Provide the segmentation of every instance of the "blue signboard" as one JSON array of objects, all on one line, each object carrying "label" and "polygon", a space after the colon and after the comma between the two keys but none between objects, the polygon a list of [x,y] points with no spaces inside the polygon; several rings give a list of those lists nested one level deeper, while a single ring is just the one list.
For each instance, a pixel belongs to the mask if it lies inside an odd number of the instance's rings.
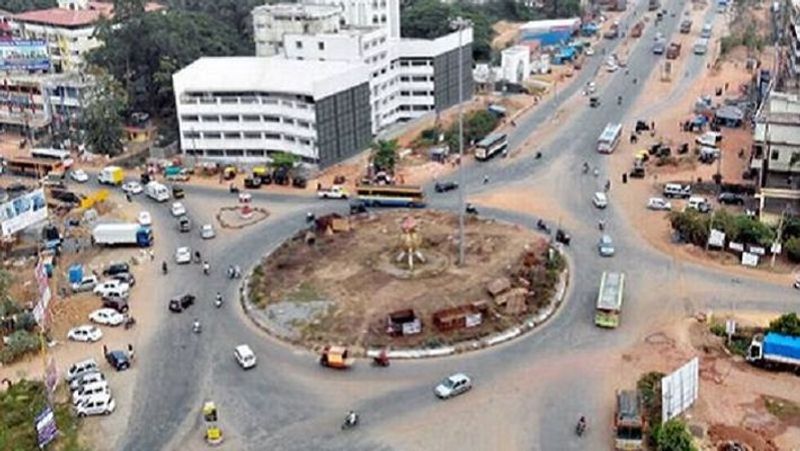
[{"label": "blue signboard", "polygon": [[38,439],[38,445],[40,449],[45,447],[49,443],[55,439],[58,434],[58,431],[53,411],[49,405],[46,405],[42,412],[35,418],[35,423]]},{"label": "blue signboard", "polygon": [[50,66],[50,60],[47,48],[47,43],[43,40],[28,40],[13,39],[9,40],[0,40],[0,70],[49,70]]}]

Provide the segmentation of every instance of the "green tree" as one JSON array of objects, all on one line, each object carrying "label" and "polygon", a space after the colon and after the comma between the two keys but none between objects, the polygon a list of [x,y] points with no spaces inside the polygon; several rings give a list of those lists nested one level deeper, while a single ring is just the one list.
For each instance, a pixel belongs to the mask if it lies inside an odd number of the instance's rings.
[{"label": "green tree", "polygon": [[374,151],[373,158],[373,163],[377,171],[385,171],[389,173],[394,173],[396,163],[398,144],[396,140],[380,140],[373,144]]},{"label": "green tree", "polygon": [[769,331],[788,335],[800,337],[800,320],[796,312],[787,313],[772,321],[769,326]]},{"label": "green tree", "polygon": [[18,13],[26,11],[41,9],[53,8],[57,6],[57,0],[3,0],[0,4],[0,9],[2,9],[14,13]]},{"label": "green tree", "polygon": [[285,167],[289,169],[293,168],[295,163],[298,161],[298,157],[296,155],[283,152],[280,152],[272,155],[272,166],[277,167]]},{"label": "green tree", "polygon": [[787,256],[789,260],[795,263],[800,263],[800,237],[794,237],[787,239],[784,243],[784,247]]},{"label": "green tree", "polygon": [[684,422],[678,419],[672,419],[663,424],[657,425],[654,432],[654,436],[656,444],[657,451],[694,451],[698,448],[694,446],[692,437]]},{"label": "green tree", "polygon": [[149,0],[113,0],[114,10],[114,14],[113,21],[116,23],[128,22],[133,19],[140,19],[145,12],[145,7]]},{"label": "green tree", "polygon": [[127,109],[127,96],[121,85],[114,78],[104,71],[100,70],[93,70],[95,79],[94,87],[88,95],[88,99],[81,117],[82,128],[86,134],[84,140],[87,147],[94,153],[110,155],[116,155],[122,152],[123,115]]}]

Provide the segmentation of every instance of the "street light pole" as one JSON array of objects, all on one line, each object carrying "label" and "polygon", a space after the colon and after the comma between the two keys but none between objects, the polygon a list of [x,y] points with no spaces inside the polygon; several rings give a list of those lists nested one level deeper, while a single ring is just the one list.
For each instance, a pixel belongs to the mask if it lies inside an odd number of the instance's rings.
[{"label": "street light pole", "polygon": [[459,128],[459,167],[458,169],[459,175],[459,257],[458,262],[459,266],[463,266],[465,262],[465,233],[464,229],[465,217],[465,187],[463,163],[464,163],[464,145],[463,122],[463,51],[462,34],[463,30],[471,25],[470,21],[461,17],[458,17],[451,21],[451,27],[458,30],[458,106]]}]

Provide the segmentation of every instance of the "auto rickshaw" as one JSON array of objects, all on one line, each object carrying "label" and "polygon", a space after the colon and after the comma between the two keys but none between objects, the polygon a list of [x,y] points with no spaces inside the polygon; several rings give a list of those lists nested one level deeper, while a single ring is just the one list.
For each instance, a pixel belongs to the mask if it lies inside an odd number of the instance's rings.
[{"label": "auto rickshaw", "polygon": [[206,401],[203,406],[203,416],[206,423],[206,428],[205,439],[208,444],[213,445],[218,445],[222,443],[223,439],[222,431],[217,424],[218,418],[217,410],[214,401]]},{"label": "auto rickshaw", "polygon": [[556,241],[568,246],[570,244],[571,240],[571,235],[569,234],[565,231],[559,228],[560,229],[557,229],[555,237]]},{"label": "auto rickshaw", "polygon": [[237,171],[236,167],[232,166],[228,166],[223,169],[223,176],[224,180],[230,180],[234,179],[237,173]]},{"label": "auto rickshaw", "polygon": [[349,358],[347,348],[342,346],[326,346],[323,350],[319,361],[322,366],[338,369],[346,369],[353,365],[353,359]]}]

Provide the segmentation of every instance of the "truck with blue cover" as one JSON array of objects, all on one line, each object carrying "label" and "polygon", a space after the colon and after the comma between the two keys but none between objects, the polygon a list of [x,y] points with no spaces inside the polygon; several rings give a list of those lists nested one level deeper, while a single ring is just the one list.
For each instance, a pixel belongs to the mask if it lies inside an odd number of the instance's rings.
[{"label": "truck with blue cover", "polygon": [[754,337],[749,347],[746,359],[753,364],[769,368],[787,368],[796,371],[800,371],[800,337],[771,332],[763,336],[758,335]]}]

